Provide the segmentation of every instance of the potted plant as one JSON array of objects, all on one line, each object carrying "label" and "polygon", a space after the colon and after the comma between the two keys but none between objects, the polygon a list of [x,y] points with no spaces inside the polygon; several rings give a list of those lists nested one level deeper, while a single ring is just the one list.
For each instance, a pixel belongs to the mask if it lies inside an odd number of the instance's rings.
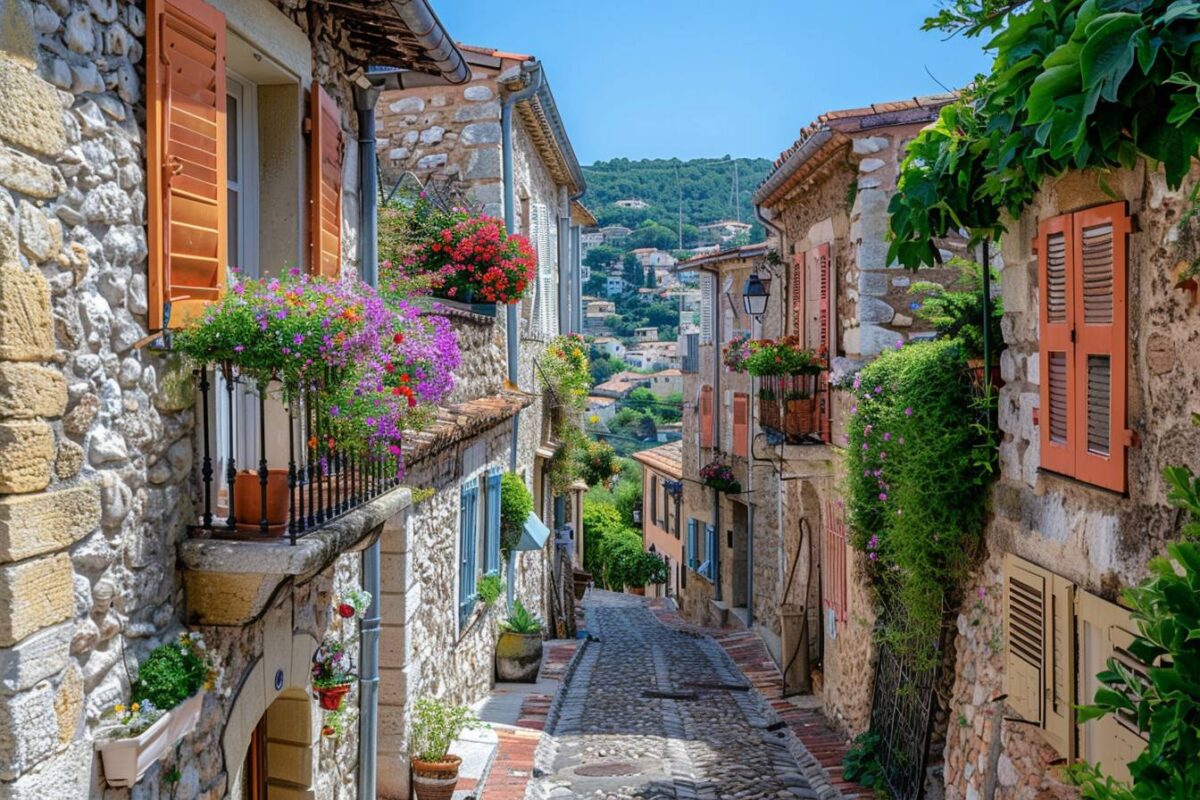
[{"label": "potted plant", "polygon": [[475,216],[461,210],[445,212],[427,206],[429,218],[426,228],[427,239],[414,245],[402,259],[390,262],[384,281],[385,285],[393,280],[392,273],[404,284],[414,275],[430,275],[433,295],[448,304],[459,305],[472,312],[495,316],[495,305],[516,303],[526,295],[535,275],[536,255],[526,237],[508,234],[502,221],[483,215]]},{"label": "potted plant", "polygon": [[496,647],[496,670],[498,680],[508,682],[536,682],[542,659],[542,623],[526,609],[520,600],[516,600],[511,613],[501,625],[502,630]]},{"label": "potted plant", "polygon": [[267,523],[267,532],[278,535],[286,531],[290,515],[289,506],[288,469],[269,468],[266,484],[265,507],[262,480],[258,471],[250,469],[239,470],[235,475],[234,488],[234,512],[237,528],[244,531],[261,531],[261,523],[265,515]]},{"label": "potted plant", "polygon": [[638,595],[645,595],[645,586],[666,583],[669,578],[669,568],[665,560],[658,554],[645,551],[640,551],[631,559],[628,568],[628,587],[631,593]]},{"label": "potted plant", "polygon": [[700,477],[704,484],[714,489],[718,492],[736,494],[741,492],[741,484],[735,478],[731,467],[719,461],[713,461],[700,469]]},{"label": "potted plant", "polygon": [[355,588],[347,591],[340,598],[336,606],[339,616],[344,619],[348,619],[362,616],[369,606],[372,599],[371,593],[361,589]]},{"label": "potted plant", "polygon": [[[923,281],[912,284],[908,293],[916,298],[916,315],[933,326],[940,338],[954,339],[961,343],[968,360],[968,366],[977,384],[982,384],[984,376],[983,347],[984,331],[981,322],[984,316],[983,295],[983,265],[971,260],[957,257],[948,261],[947,268],[958,270],[958,277],[948,287],[938,283]],[[1001,327],[1003,312],[1002,297],[992,297],[990,303],[991,317],[988,331],[993,361],[989,378],[994,388],[1002,385],[999,374],[999,354],[1005,347]],[[999,275],[993,268],[990,278],[997,287],[1000,282]]]},{"label": "potted plant", "polygon": [[355,666],[351,657],[341,642],[335,641],[325,641],[314,654],[312,669],[312,684],[321,708],[328,711],[340,711],[346,696],[356,679]]},{"label": "potted plant", "polygon": [[143,663],[131,688],[130,705],[118,704],[105,717],[107,723],[101,730],[95,746],[101,757],[106,781],[113,787],[132,787],[168,749],[195,729],[200,716],[205,690],[214,688],[219,676],[207,655],[205,644],[201,634],[184,632],[176,641],[156,647]]},{"label": "potted plant", "polygon": [[440,700],[420,697],[415,704],[412,727],[411,763],[414,789],[418,800],[450,800],[454,793],[462,758],[448,753],[449,748],[464,730],[483,726],[482,722],[464,706],[452,706]]}]

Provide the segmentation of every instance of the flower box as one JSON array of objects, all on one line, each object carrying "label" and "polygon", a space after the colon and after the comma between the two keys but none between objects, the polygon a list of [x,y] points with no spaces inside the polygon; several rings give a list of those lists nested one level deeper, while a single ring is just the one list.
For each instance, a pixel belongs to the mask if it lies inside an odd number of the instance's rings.
[{"label": "flower box", "polygon": [[194,731],[198,723],[203,703],[204,692],[198,692],[175,708],[167,712],[138,736],[117,739],[97,740],[94,746],[101,758],[106,782],[111,786],[118,787],[130,787],[137,783],[154,763],[177,742]]},{"label": "flower box", "polygon": [[497,316],[498,304],[494,303],[484,303],[464,302],[443,297],[437,296],[434,301],[439,305],[451,309],[471,313],[476,315],[494,318]]}]

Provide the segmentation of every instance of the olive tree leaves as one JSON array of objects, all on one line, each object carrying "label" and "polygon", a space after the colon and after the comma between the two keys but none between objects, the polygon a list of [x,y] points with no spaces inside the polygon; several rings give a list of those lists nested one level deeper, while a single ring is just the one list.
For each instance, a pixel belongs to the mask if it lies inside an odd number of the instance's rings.
[{"label": "olive tree leaves", "polygon": [[1200,148],[1200,0],[1063,0],[1029,3],[1002,3],[991,0],[958,0],[925,26],[974,35],[993,30],[997,31],[986,47],[996,53],[992,68],[910,144],[892,206],[891,258],[911,268],[935,263],[937,251],[931,239],[965,228],[975,241],[1002,233],[1001,212],[1018,215],[1044,180],[1070,169],[1130,167],[1142,156],[1162,164],[1170,187],[1180,186]]}]

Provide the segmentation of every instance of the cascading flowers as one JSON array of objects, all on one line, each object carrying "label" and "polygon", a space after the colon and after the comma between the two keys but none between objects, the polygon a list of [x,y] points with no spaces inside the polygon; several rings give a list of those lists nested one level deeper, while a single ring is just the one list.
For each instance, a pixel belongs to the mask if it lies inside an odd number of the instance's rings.
[{"label": "cascading flowers", "polygon": [[523,298],[532,284],[537,264],[536,254],[526,237],[508,233],[500,220],[483,215],[473,216],[462,210],[456,209],[442,218],[444,227],[432,233],[427,241],[417,244],[402,260],[389,263],[385,270],[385,283],[396,280],[396,275],[405,280],[415,275],[432,275],[432,289],[435,296],[466,302],[512,304]]}]

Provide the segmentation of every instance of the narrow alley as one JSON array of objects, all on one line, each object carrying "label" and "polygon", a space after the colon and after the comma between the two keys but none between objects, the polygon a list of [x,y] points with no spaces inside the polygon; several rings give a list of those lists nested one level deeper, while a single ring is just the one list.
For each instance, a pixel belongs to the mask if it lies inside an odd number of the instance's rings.
[{"label": "narrow alley", "polygon": [[538,754],[536,777],[526,797],[633,798],[820,798],[787,746],[787,736],[760,695],[751,686],[720,645],[707,636],[666,627],[639,597],[592,590],[585,604],[586,626],[590,638],[560,694]]}]

